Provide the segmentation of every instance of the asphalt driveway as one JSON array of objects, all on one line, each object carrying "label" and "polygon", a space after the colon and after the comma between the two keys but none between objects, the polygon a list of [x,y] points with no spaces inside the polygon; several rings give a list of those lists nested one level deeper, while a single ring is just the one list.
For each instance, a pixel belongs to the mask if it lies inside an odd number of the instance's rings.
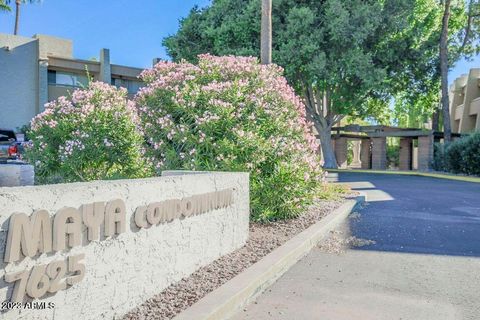
[{"label": "asphalt driveway", "polygon": [[351,184],[352,188],[363,192],[367,195],[368,204],[362,213],[362,218],[351,222],[351,231],[356,237],[374,240],[376,244],[363,248],[367,250],[404,252],[467,256],[480,256],[480,183],[474,183],[417,176],[378,174],[346,173],[335,174],[331,173],[330,179]]},{"label": "asphalt driveway", "polygon": [[331,174],[328,179],[349,184],[366,195],[368,204],[347,221],[340,231],[343,237],[354,236],[362,239],[373,240],[372,244],[357,248],[351,248],[339,253],[329,253],[317,248],[293,267],[270,288],[253,303],[233,319],[297,319],[301,320],[316,319],[344,320],[349,319],[400,319],[407,320],[480,319],[480,184],[415,176],[352,173]]}]

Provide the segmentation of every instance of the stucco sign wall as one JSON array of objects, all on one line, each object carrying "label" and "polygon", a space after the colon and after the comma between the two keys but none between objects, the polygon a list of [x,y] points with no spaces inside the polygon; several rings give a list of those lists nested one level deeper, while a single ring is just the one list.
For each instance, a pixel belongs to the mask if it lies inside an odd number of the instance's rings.
[{"label": "stucco sign wall", "polygon": [[51,319],[55,318],[106,319],[117,318],[174,282],[179,280],[209,262],[242,246],[248,237],[249,198],[248,175],[241,173],[203,173],[176,175],[150,179],[109,181],[30,187],[0,188],[0,253],[3,258],[0,287],[1,317],[7,319]]}]

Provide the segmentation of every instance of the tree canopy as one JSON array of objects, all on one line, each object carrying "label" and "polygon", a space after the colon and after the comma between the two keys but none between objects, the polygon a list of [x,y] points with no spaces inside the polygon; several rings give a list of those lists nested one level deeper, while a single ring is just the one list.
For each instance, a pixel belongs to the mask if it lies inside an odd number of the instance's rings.
[{"label": "tree canopy", "polygon": [[[440,71],[439,44],[444,12],[444,1],[432,0],[417,0],[411,22],[405,32],[406,38],[410,44],[408,53],[414,56],[411,62],[406,65],[407,69],[394,92],[395,100],[393,116],[399,125],[419,127],[430,120],[433,114],[440,111]],[[455,66],[456,62],[462,58],[468,59],[478,52],[479,23],[478,19],[480,11],[478,0],[460,0],[451,2],[450,15],[448,33],[448,66],[451,68]],[[438,122],[433,124],[434,129],[439,129]]]},{"label": "tree canopy", "polygon": [[0,11],[11,11],[11,8],[6,4],[5,0],[0,0]]},{"label": "tree canopy", "polygon": [[[437,0],[275,0],[273,4],[273,62],[284,67],[287,79],[304,98],[308,110],[322,141],[322,149],[327,166],[334,166],[335,159],[330,144],[330,129],[345,116],[366,117],[387,121],[391,113],[390,106],[394,96],[418,103],[419,97],[432,96],[432,92],[438,89],[438,44],[441,25],[442,10]],[[195,62],[199,53],[208,53],[218,55],[244,55],[259,56],[261,4],[260,0],[214,0],[210,6],[202,9],[195,7],[181,22],[177,33],[164,39],[168,54],[176,61],[184,59]],[[458,3],[452,12],[452,28],[457,34],[465,22],[465,9]],[[404,99],[402,104],[397,104],[397,112],[407,104]]]}]

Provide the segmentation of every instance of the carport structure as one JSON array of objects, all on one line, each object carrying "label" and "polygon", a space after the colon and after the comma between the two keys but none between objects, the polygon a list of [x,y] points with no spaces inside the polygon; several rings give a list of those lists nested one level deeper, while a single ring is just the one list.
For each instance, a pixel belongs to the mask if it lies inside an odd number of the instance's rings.
[{"label": "carport structure", "polygon": [[[347,168],[348,141],[352,140],[357,142],[354,152],[354,163],[359,163],[362,169],[387,170],[387,137],[400,137],[399,170],[413,170],[416,162],[416,168],[421,171],[427,171],[431,169],[431,164],[433,160],[433,149],[434,141],[438,141],[443,138],[443,132],[414,128],[404,128],[380,125],[367,126],[353,125],[332,128],[332,142],[335,152],[338,168]],[[418,140],[418,148],[414,149],[414,140]]]}]

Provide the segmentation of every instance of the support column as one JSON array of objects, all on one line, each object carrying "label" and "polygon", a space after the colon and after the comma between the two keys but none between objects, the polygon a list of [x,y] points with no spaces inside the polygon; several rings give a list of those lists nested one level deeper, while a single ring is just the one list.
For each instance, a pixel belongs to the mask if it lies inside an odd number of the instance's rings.
[{"label": "support column", "polygon": [[344,169],[347,168],[347,161],[348,143],[347,138],[341,137],[335,139],[335,154],[337,162],[338,168]]},{"label": "support column", "polygon": [[418,147],[413,147],[412,150],[413,154],[412,155],[412,170],[418,170]]},{"label": "support column", "polygon": [[110,54],[109,49],[101,49],[100,54],[100,71],[99,80],[106,83],[111,84],[111,71],[110,58]]},{"label": "support column", "polygon": [[375,138],[371,138],[372,142],[372,169],[377,170],[386,170],[387,166],[386,149],[386,137],[377,137]]},{"label": "support column", "polygon": [[361,153],[360,151],[361,167],[363,169],[371,169],[371,140],[369,139],[362,139],[361,144]]},{"label": "support column", "polygon": [[399,162],[399,169],[402,170],[412,170],[412,138],[401,138],[400,141]]},{"label": "support column", "polygon": [[35,109],[36,114],[43,112],[45,109],[45,105],[48,101],[48,60],[42,59],[40,61],[39,59],[38,81],[38,106],[36,110]]},{"label": "support column", "polygon": [[421,171],[427,171],[431,170],[431,165],[433,161],[433,135],[430,135],[426,136],[419,136],[418,139],[418,170]]}]

